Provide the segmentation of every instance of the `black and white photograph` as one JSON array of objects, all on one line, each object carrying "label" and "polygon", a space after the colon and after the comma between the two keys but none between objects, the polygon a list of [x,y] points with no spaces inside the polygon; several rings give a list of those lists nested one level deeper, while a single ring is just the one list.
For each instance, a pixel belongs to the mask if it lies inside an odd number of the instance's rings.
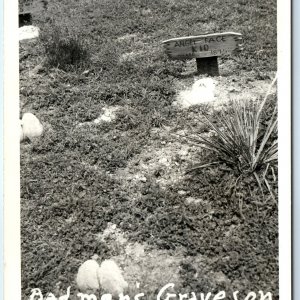
[{"label": "black and white photograph", "polygon": [[[280,203],[284,202],[287,209],[291,203],[290,195],[280,196],[279,177],[289,178],[279,169],[278,149],[282,146],[278,136],[281,126],[288,126],[289,119],[280,119],[278,89],[284,78],[278,68],[278,2],[274,0],[18,0],[18,108],[17,133],[19,152],[19,197],[20,219],[15,223],[20,233],[20,295],[23,300],[219,300],[289,300],[280,296],[280,263],[291,254],[279,255],[280,241],[291,233],[279,234]],[[289,108],[290,95],[287,89],[283,100]]]}]

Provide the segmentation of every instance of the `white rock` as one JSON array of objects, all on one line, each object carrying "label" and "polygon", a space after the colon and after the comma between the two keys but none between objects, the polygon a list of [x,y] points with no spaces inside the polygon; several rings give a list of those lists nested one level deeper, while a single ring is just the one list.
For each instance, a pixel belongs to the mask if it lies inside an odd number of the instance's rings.
[{"label": "white rock", "polygon": [[167,166],[169,165],[168,158],[167,157],[163,157],[159,159],[159,163]]},{"label": "white rock", "polygon": [[204,199],[199,198],[199,199],[193,197],[189,197],[187,198],[186,199],[186,203],[189,204],[199,204],[204,201],[202,200]]},{"label": "white rock", "polygon": [[180,92],[177,103],[184,107],[190,107],[190,106],[213,101],[215,99],[214,95],[215,87],[215,82],[213,79],[209,78],[204,78],[197,81],[195,81],[191,89],[185,90]]},{"label": "white rock", "polygon": [[117,296],[121,293],[128,287],[128,283],[124,280],[122,273],[122,272],[115,262],[112,260],[106,260],[101,263],[100,269],[99,267],[98,274],[99,282],[102,288],[107,292],[113,295],[113,296]]},{"label": "white rock", "polygon": [[91,290],[91,291],[95,291],[99,289],[98,273],[99,269],[99,265],[95,260],[91,259],[86,261],[79,267],[76,279],[76,282],[79,289],[80,290],[84,292]]},{"label": "white rock", "polygon": [[90,258],[93,260],[98,260],[99,258],[100,257],[96,254],[95,254]]},{"label": "white rock", "polygon": [[38,37],[39,35],[39,28],[31,25],[27,26],[25,26],[19,27],[18,32],[19,30],[19,40],[33,39]]},{"label": "white rock", "polygon": [[180,195],[186,195],[187,193],[187,192],[183,190],[179,190],[178,193]]},{"label": "white rock", "polygon": [[143,177],[140,177],[140,181],[144,183],[147,182],[147,178],[145,176],[141,176]]},{"label": "white rock", "polygon": [[96,124],[98,124],[102,122],[109,122],[113,121],[116,117],[115,113],[118,109],[117,105],[116,107],[110,107],[104,108],[102,109],[103,113],[96,119],[93,122]]},{"label": "white rock", "polygon": [[21,140],[27,137],[28,138],[30,139],[35,137],[39,137],[43,132],[43,127],[39,120],[34,114],[30,113],[25,113],[21,121],[22,131],[23,129],[23,136],[21,133]]}]

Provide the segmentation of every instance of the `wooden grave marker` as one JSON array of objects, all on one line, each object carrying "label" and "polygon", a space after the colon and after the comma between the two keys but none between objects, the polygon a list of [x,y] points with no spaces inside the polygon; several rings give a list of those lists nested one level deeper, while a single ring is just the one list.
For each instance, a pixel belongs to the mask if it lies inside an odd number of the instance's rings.
[{"label": "wooden grave marker", "polygon": [[240,33],[228,32],[224,33],[220,33],[206,34],[194,36],[175,38],[163,41],[164,48],[169,58],[174,59],[179,59],[179,60],[196,58],[197,70],[199,74],[206,74],[210,76],[219,76],[218,62],[217,57],[223,54],[230,54],[238,51],[242,51],[242,36]]},{"label": "wooden grave marker", "polygon": [[47,0],[19,0],[19,4],[18,8],[19,12],[19,27],[21,27],[25,25],[31,25],[32,23],[32,14],[39,12],[46,8],[48,3]]}]

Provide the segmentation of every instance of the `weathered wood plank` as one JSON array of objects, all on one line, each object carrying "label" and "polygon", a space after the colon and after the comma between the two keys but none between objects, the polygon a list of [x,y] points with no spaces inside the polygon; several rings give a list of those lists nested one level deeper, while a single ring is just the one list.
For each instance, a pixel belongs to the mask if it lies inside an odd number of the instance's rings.
[{"label": "weathered wood plank", "polygon": [[202,58],[215,56],[219,56],[225,54],[230,54],[235,51],[242,51],[242,36],[240,33],[228,32],[224,33],[218,33],[201,35],[197,36],[183,37],[171,39],[162,42],[164,46],[166,52],[170,58],[175,59],[183,59]]}]

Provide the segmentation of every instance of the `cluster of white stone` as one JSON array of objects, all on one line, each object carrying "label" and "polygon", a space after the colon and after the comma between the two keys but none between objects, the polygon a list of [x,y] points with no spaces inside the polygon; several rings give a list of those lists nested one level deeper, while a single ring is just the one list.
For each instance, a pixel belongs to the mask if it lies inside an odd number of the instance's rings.
[{"label": "cluster of white stone", "polygon": [[117,296],[123,292],[128,287],[128,283],[124,280],[121,269],[117,265],[113,260],[104,260],[99,267],[97,260],[91,259],[86,261],[80,266],[77,274],[76,281],[78,288],[83,292],[94,293],[101,288],[106,292],[114,296]]}]

